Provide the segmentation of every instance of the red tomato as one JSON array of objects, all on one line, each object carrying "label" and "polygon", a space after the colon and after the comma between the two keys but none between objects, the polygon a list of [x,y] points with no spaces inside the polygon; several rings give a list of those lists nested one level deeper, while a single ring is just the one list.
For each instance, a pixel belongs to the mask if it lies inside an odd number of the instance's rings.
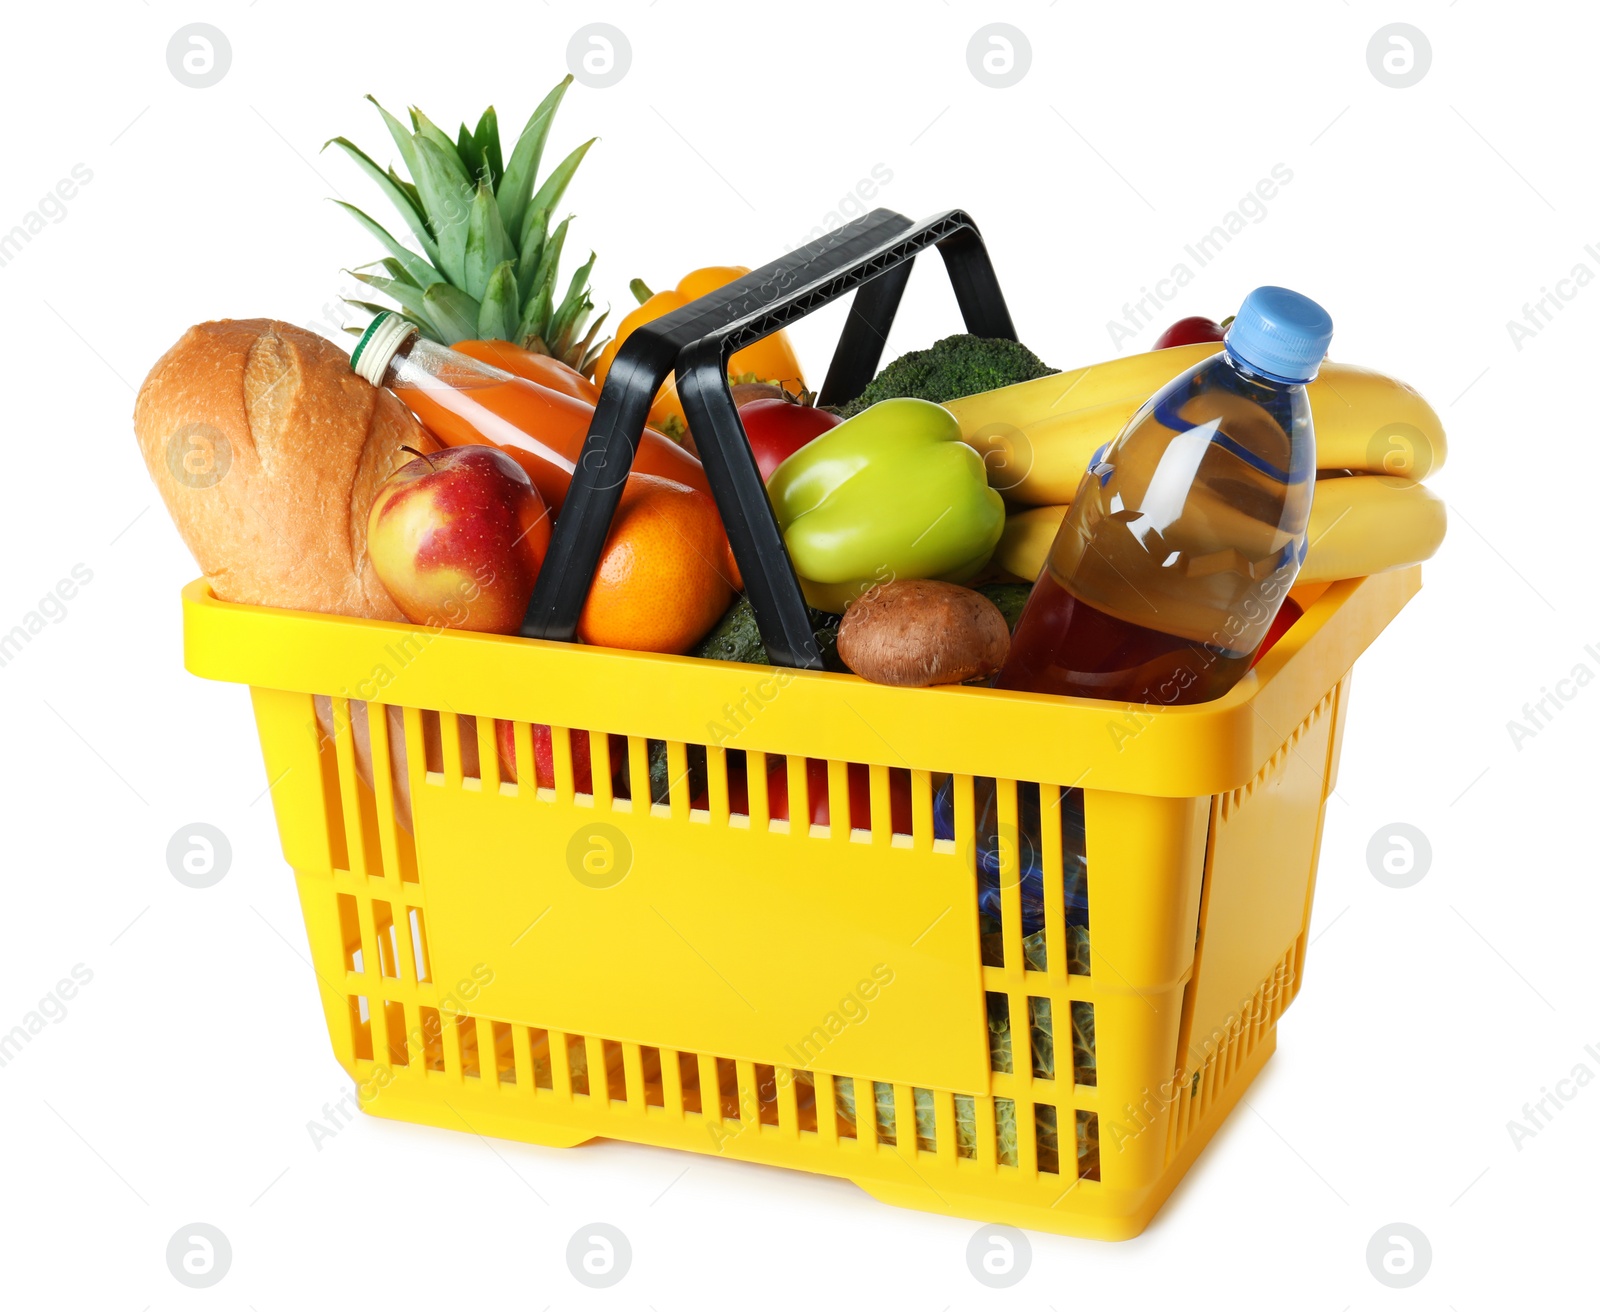
[{"label": "red tomato", "polygon": [[1299,604],[1289,597],[1285,597],[1281,606],[1251,661],[1251,669],[1255,666],[1304,613]]},{"label": "red tomato", "polygon": [[1153,350],[1207,342],[1222,342],[1226,332],[1220,324],[1204,316],[1193,316],[1179,320],[1163,332],[1154,344]]},{"label": "red tomato", "polygon": [[821,434],[842,422],[839,417],[826,411],[785,398],[768,397],[750,401],[739,407],[738,412],[764,481],[769,479],[782,461]]}]

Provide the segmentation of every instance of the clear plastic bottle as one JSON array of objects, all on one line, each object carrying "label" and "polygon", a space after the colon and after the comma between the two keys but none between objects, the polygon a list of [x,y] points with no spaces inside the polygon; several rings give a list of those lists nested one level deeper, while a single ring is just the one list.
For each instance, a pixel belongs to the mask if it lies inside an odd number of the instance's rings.
[{"label": "clear plastic bottle", "polygon": [[1092,460],[1019,622],[997,688],[1180,706],[1222,696],[1244,674],[1303,562],[1315,476],[1314,434],[1305,384],[1314,378],[1332,335],[1332,320],[1321,306],[1296,292],[1268,285],[1247,295],[1219,353],[1187,369],[1142,406],[1119,436]]},{"label": "clear plastic bottle", "polygon": [[[522,466],[552,511],[559,514],[594,416],[594,408],[583,399],[513,374],[422,337],[413,323],[385,310],[374,319],[352,352],[352,369],[374,385],[390,387],[437,439],[449,446],[489,444],[498,447]],[[651,429],[644,430],[631,472],[658,475],[709,493],[709,484],[698,458],[672,440]]]},{"label": "clear plastic bottle", "polygon": [[[1222,696],[1246,671],[1303,562],[1317,462],[1306,383],[1314,377],[1332,336],[1331,319],[1323,308],[1300,294],[1269,285],[1248,294],[1219,352],[1184,371],[1142,406],[1119,436],[1092,459],[1020,619],[996,687],[1131,702],[1187,705]],[[1025,936],[1042,924],[1044,875],[1040,859],[1041,811],[1037,784],[1019,783],[1017,834],[1000,832],[993,780],[975,780],[975,853],[982,913],[997,918],[1002,851],[1015,842]],[[1069,788],[1060,804],[1067,924],[1088,924],[1082,793]],[[934,798],[935,835],[954,837],[953,800],[948,781]]]}]

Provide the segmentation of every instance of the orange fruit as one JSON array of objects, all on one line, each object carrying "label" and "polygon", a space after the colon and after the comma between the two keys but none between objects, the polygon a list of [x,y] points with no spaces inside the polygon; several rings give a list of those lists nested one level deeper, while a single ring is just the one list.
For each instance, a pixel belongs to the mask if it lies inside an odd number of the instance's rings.
[{"label": "orange fruit", "polygon": [[725,612],[742,585],[713,499],[702,491],[654,475],[633,474],[626,483],[579,624],[579,636],[590,645],[678,654],[687,653]]}]

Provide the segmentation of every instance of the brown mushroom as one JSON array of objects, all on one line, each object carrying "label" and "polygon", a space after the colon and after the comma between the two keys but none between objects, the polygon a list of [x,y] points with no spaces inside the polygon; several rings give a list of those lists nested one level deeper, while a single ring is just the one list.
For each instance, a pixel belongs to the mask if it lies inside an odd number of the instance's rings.
[{"label": "brown mushroom", "polygon": [[957,584],[931,580],[896,580],[869,590],[849,605],[838,627],[837,655],[853,672],[873,682],[901,686],[924,686],[957,683],[991,675],[1003,665],[1009,648],[1010,634],[1001,612],[987,597]]}]

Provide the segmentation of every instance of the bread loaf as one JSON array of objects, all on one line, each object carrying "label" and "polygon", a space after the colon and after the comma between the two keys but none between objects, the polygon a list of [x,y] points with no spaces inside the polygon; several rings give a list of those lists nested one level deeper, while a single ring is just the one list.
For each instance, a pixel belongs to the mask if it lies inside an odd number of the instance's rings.
[{"label": "bread loaf", "polygon": [[367,554],[367,512],[387,474],[408,459],[401,446],[430,452],[438,447],[394,395],[356,376],[338,345],[282,321],[255,319],[211,322],[192,327],[156,364],[138,392],[134,424],[146,465],[176,525],[218,599],[386,620],[403,619],[374,572]]}]

